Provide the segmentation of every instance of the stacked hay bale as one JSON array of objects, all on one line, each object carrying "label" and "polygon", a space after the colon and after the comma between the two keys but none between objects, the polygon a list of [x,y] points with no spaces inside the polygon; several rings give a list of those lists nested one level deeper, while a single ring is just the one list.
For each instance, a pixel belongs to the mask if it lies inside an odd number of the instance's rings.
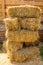
[{"label": "stacked hay bale", "polygon": [[9,17],[9,18],[4,19],[6,28],[6,39],[7,37],[6,45],[8,56],[10,59],[10,61],[25,62],[28,61],[33,61],[37,59],[39,60],[40,58],[39,59],[40,53],[38,46],[35,46],[40,43],[38,43],[39,39],[39,36],[38,31],[40,27],[41,15],[41,9],[40,8],[35,6],[24,5],[22,6],[16,6],[8,7],[7,9],[7,13]]}]

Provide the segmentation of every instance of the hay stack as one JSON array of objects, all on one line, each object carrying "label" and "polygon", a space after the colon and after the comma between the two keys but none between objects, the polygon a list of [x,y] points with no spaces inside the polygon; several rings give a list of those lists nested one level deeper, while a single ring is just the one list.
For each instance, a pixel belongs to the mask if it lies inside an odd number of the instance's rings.
[{"label": "hay stack", "polygon": [[9,18],[4,19],[5,23],[6,30],[6,34],[5,34],[7,39],[6,43],[6,47],[9,59],[11,60],[9,61],[16,62],[14,61],[19,62],[23,62],[28,61],[28,62],[32,60],[32,61],[36,60],[39,56],[40,55],[39,48],[37,46],[33,46],[40,43],[36,42],[39,41],[39,36],[38,31],[40,28],[41,14],[41,9],[40,8],[35,6],[24,5],[22,6],[16,6],[8,7],[7,9],[7,13],[9,17]]}]

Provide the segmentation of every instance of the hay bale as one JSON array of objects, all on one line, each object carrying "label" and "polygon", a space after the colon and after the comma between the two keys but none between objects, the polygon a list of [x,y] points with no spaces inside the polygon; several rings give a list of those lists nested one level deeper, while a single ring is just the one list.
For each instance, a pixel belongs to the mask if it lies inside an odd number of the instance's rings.
[{"label": "hay bale", "polygon": [[6,29],[9,30],[16,30],[20,29],[20,25],[18,21],[18,18],[16,16],[14,19],[8,18],[4,19]]},{"label": "hay bale", "polygon": [[24,48],[20,50],[16,51],[18,52],[11,51],[7,51],[8,55],[9,58],[11,62],[17,61],[15,62],[20,62],[33,61],[37,59],[35,58],[38,58],[40,54],[39,48],[37,47],[30,47],[28,48]]},{"label": "hay bale", "polygon": [[41,25],[40,20],[41,22],[40,18],[19,18],[19,23],[20,21],[21,26],[23,29],[34,30],[39,30]]},{"label": "hay bale", "polygon": [[15,51],[19,50],[23,48],[23,43],[20,43],[7,40],[6,43],[6,49],[8,49],[13,52],[14,51]]},{"label": "hay bale", "polygon": [[[0,56],[1,60],[0,58],[0,65],[43,65],[43,61],[40,59],[39,61],[39,59],[34,61],[26,62],[20,62],[22,63],[18,62],[15,62],[11,63],[9,59],[7,57],[7,53],[1,53]],[[39,58],[40,58],[40,57],[39,56]]]},{"label": "hay bale", "polygon": [[22,5],[20,6],[15,6],[9,7],[7,8],[7,12],[8,16],[12,18],[17,17],[39,17],[37,18],[41,17],[41,9],[39,7],[35,6],[26,5]]},{"label": "hay bale", "polygon": [[20,30],[18,31],[6,31],[6,38],[10,40],[10,41],[19,42],[34,42],[38,40],[39,38],[39,36],[38,31],[32,31],[24,30]]},{"label": "hay bale", "polygon": [[37,18],[16,18],[16,17],[12,19],[10,18],[8,18],[4,19],[5,23],[5,26],[7,30],[18,30],[22,28],[24,29],[33,30],[39,30],[41,24],[40,23],[40,17],[39,19]]}]

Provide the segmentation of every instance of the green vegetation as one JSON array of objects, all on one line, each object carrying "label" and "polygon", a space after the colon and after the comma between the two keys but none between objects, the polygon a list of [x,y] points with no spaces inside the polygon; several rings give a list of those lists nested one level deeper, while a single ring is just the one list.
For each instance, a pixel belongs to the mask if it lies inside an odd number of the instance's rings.
[{"label": "green vegetation", "polygon": [[41,47],[40,48],[40,54],[43,60],[43,46]]},{"label": "green vegetation", "polygon": [[39,44],[40,50],[40,54],[43,60],[43,42],[40,42],[40,46]]},{"label": "green vegetation", "polygon": [[2,53],[2,46],[3,46],[1,42],[0,44],[0,53]]}]

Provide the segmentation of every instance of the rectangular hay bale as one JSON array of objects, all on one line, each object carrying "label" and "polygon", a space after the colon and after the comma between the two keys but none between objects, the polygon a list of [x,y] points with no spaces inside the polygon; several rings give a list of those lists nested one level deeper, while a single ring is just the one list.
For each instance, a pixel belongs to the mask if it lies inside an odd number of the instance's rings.
[{"label": "rectangular hay bale", "polygon": [[13,51],[17,51],[23,48],[23,43],[22,42],[20,43],[7,40],[6,43],[6,49],[13,52]]},{"label": "rectangular hay bale", "polygon": [[36,6],[25,5],[21,5],[19,6],[15,6],[9,7],[7,8],[7,12],[8,16],[12,18],[17,17],[39,17],[37,18],[41,17],[41,9],[40,8]]},{"label": "rectangular hay bale", "polygon": [[34,30],[39,30],[41,25],[40,21],[41,23],[41,19],[39,18],[19,18],[19,23],[20,21],[21,26],[23,29]]},{"label": "rectangular hay bale", "polygon": [[8,18],[4,19],[6,29],[9,30],[16,30],[20,29],[20,24],[19,26],[18,18],[16,17],[12,19],[10,18]]},{"label": "rectangular hay bale", "polygon": [[[16,52],[12,51],[14,52],[10,51],[6,52],[8,53],[8,56],[11,62],[16,62],[14,61],[19,62],[33,61],[35,60],[39,57],[40,53],[39,48],[37,47],[31,47],[27,48],[24,48],[20,50],[19,50]],[[39,60],[39,59],[38,58],[38,60]]]},{"label": "rectangular hay bale", "polygon": [[39,38],[39,36],[38,31],[32,31],[24,30],[20,30],[18,31],[6,31],[6,38],[10,40],[10,41],[19,42],[34,42],[38,40]]}]

